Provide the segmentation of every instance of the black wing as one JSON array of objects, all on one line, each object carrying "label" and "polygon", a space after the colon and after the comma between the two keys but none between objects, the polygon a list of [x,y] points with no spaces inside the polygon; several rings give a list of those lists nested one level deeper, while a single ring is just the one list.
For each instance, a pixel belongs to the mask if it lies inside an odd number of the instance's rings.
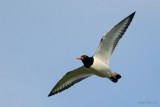
[{"label": "black wing", "polygon": [[48,96],[51,96],[58,93],[59,92],[60,92],[72,86],[76,83],[92,75],[93,75],[91,71],[85,67],[83,66],[79,68],[69,72],[65,74],[61,80],[59,80],[59,81],[51,91]]}]

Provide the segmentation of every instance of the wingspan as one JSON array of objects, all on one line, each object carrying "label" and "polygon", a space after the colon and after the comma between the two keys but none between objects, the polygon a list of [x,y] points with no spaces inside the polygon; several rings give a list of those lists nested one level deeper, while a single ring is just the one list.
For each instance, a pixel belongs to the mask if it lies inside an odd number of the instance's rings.
[{"label": "wingspan", "polygon": [[109,60],[117,44],[121,38],[124,34],[131,22],[134,16],[135,12],[133,13],[124,19],[116,25],[107,33],[102,37],[100,44],[94,56],[95,57],[101,60],[105,63],[108,64],[109,62]]},{"label": "wingspan", "polygon": [[92,71],[91,71],[85,67],[83,66],[79,68],[69,72],[65,74],[61,80],[59,80],[59,81],[51,91],[49,95],[47,96],[51,96],[58,93],[59,92],[60,92],[72,86],[76,83],[92,75],[93,75]]}]

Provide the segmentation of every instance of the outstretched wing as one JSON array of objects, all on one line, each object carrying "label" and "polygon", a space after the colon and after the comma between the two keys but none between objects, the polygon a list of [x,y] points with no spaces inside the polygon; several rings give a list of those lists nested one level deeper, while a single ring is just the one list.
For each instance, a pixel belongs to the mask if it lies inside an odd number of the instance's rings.
[{"label": "outstretched wing", "polygon": [[121,38],[124,34],[131,22],[134,16],[135,12],[133,13],[124,19],[116,25],[107,33],[102,37],[100,44],[94,56],[95,57],[101,60],[105,63],[108,64],[109,62],[109,60],[117,44]]},{"label": "outstretched wing", "polygon": [[51,91],[48,96],[51,96],[58,93],[59,92],[60,92],[72,86],[76,83],[94,74],[90,71],[90,70],[83,66],[79,68],[69,72],[65,74],[61,80],[59,80],[59,81]]}]

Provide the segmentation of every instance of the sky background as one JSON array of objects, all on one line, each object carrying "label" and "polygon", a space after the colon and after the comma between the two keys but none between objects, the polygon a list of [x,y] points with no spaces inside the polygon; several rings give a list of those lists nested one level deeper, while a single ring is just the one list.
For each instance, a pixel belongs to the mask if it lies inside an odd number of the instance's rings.
[{"label": "sky background", "polygon": [[[160,56],[160,0],[89,0],[0,0],[0,107],[118,107],[122,107],[126,106],[133,107],[160,107],[160,64],[159,60]],[[110,66],[113,71],[121,74],[122,78],[115,84],[107,79],[94,76],[88,78],[68,89],[52,97],[47,97],[50,91],[62,76],[69,71],[81,66],[82,66],[82,62],[74,59],[84,54],[91,56],[94,54],[100,42],[101,37],[120,21],[134,11],[137,11],[134,18],[126,33],[120,41],[113,54],[110,61]]]}]

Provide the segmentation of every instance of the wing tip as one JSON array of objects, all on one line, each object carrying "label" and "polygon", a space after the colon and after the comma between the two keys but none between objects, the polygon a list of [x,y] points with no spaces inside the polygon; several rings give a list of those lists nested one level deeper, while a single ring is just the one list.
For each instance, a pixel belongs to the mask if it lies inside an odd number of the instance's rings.
[{"label": "wing tip", "polygon": [[133,15],[137,12],[135,10],[131,15]]},{"label": "wing tip", "polygon": [[49,93],[48,97],[53,96],[51,95],[53,94]]},{"label": "wing tip", "polygon": [[51,95],[48,95],[49,98]]},{"label": "wing tip", "polygon": [[49,97],[56,94],[57,92],[54,93],[50,92],[48,96]]},{"label": "wing tip", "polygon": [[48,97],[52,96],[64,90],[55,91],[57,90],[51,89],[53,90],[49,93]]},{"label": "wing tip", "polygon": [[133,20],[133,18],[136,12],[135,10],[133,13],[128,16],[129,18],[130,16]]}]

